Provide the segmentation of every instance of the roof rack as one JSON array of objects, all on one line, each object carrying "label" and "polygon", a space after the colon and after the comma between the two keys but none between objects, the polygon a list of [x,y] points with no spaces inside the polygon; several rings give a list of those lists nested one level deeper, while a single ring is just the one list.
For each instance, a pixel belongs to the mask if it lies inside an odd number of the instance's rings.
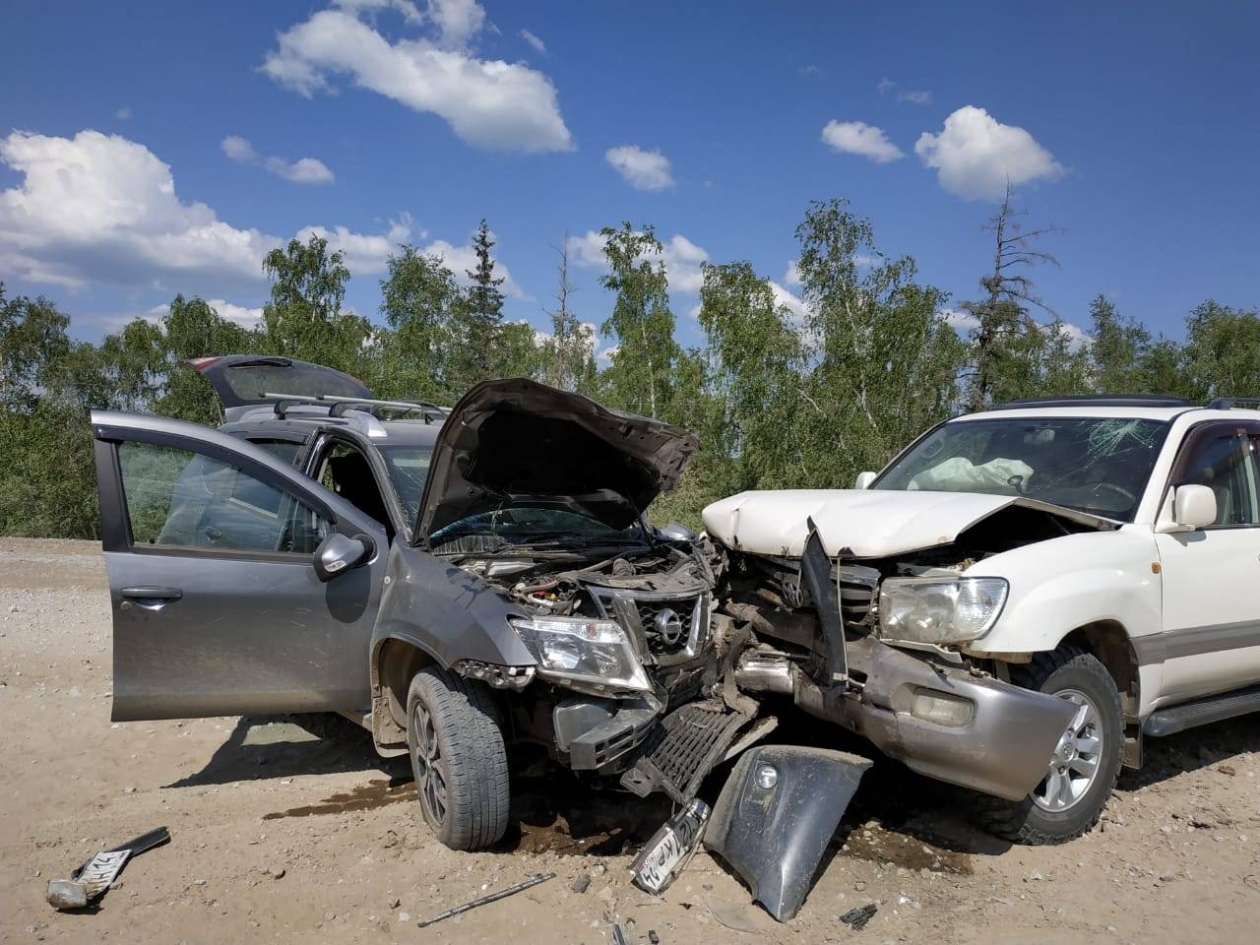
[{"label": "roof rack", "polygon": [[266,400],[274,402],[274,409],[277,416],[284,419],[286,411],[296,406],[305,405],[329,406],[329,417],[342,417],[347,409],[367,408],[368,413],[385,412],[419,413],[428,424],[434,419],[442,419],[450,413],[450,408],[426,402],[414,402],[393,401],[324,395],[312,396],[265,393],[261,396]]},{"label": "roof rack", "polygon": [[1241,405],[1249,406],[1255,408],[1260,407],[1260,397],[1223,397],[1214,399],[1207,405],[1207,409],[1221,409],[1225,410],[1232,409]]},{"label": "roof rack", "polygon": [[1189,407],[1193,406],[1188,400],[1175,396],[1155,394],[1117,394],[1111,395],[1084,394],[1018,399],[990,408],[995,410],[1020,409],[1032,407]]}]

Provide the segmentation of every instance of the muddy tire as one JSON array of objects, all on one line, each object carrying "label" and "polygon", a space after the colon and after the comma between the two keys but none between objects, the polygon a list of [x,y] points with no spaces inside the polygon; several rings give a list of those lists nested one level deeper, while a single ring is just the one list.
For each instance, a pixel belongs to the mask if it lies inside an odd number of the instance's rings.
[{"label": "muddy tire", "polygon": [[1029,796],[1017,802],[986,796],[977,796],[977,817],[986,830],[1005,839],[1026,845],[1047,845],[1067,842],[1088,832],[1098,822],[1118,778],[1124,750],[1124,722],[1120,697],[1112,677],[1100,661],[1080,647],[1064,646],[1053,652],[1037,654],[1029,665],[1011,667],[1011,682],[1024,688],[1057,695],[1075,703],[1079,707],[1052,758],[1048,760],[1046,777]]},{"label": "muddy tire", "polygon": [[508,826],[509,782],[505,745],[490,691],[483,683],[458,677],[434,665],[421,670],[412,680],[407,699],[407,733],[409,752],[422,814],[440,841],[452,849],[466,851],[485,849],[500,840]]}]

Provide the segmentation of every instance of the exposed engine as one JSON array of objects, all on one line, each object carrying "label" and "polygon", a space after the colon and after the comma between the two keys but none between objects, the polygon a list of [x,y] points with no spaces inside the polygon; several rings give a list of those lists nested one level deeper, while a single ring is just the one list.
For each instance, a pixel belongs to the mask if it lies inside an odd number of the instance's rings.
[{"label": "exposed engine", "polygon": [[660,543],[635,553],[630,551],[575,568],[572,554],[566,554],[562,563],[543,554],[531,558],[525,550],[517,553],[520,557],[471,557],[462,561],[461,566],[500,586],[511,598],[536,613],[560,616],[585,616],[615,620],[634,638],[643,664],[649,669],[677,666],[698,659],[709,645],[710,604],[714,578],[708,555],[698,546]]}]

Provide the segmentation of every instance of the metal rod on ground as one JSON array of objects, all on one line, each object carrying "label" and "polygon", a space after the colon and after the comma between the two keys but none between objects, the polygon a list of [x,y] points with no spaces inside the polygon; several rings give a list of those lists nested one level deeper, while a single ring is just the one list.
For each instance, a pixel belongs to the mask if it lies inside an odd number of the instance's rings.
[{"label": "metal rod on ground", "polygon": [[537,874],[530,878],[514,885],[453,908],[431,918],[420,921],[416,924],[422,928],[489,903],[500,900],[552,879],[557,875],[553,873]]}]

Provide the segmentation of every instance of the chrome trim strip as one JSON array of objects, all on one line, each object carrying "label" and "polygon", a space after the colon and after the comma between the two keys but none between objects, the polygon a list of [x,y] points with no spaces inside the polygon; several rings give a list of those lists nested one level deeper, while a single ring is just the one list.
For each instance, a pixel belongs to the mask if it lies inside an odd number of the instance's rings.
[{"label": "chrome trim strip", "polygon": [[1211,653],[1260,646],[1260,621],[1251,620],[1171,630],[1131,638],[1140,665],[1158,664],[1171,659],[1190,657]]}]

